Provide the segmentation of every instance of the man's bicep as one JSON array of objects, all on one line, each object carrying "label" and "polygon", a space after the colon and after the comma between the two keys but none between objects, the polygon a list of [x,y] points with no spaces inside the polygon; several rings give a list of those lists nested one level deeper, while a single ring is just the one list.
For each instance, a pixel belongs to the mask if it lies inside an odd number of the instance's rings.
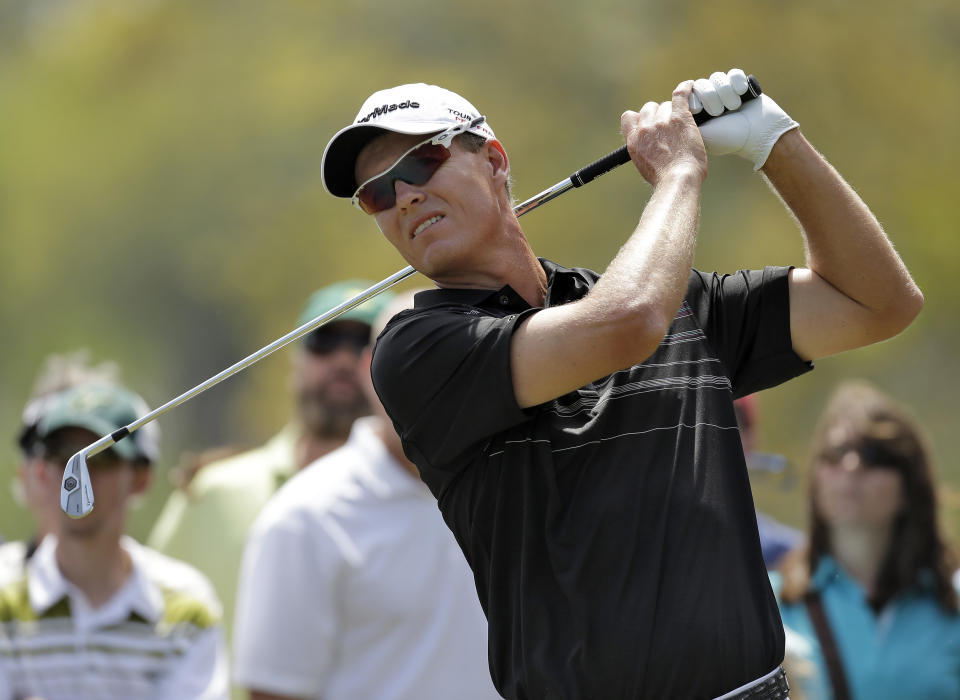
[{"label": "man's bicep", "polygon": [[513,388],[517,404],[522,408],[527,408],[555,399],[627,366],[622,356],[624,348],[611,341],[611,334],[602,319],[596,319],[596,324],[585,318],[574,303],[541,310],[524,318],[514,332],[511,345],[511,371]]},{"label": "man's bicep", "polygon": [[790,328],[793,347],[798,356],[809,361],[867,345],[882,339],[869,334],[872,315],[870,311],[838,290],[823,278],[809,269],[795,267],[789,274],[790,314]]}]

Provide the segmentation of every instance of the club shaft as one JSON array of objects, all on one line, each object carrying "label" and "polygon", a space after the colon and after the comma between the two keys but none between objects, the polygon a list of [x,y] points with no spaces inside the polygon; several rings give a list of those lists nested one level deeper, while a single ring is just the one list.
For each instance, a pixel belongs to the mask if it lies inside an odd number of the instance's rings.
[{"label": "club shaft", "polygon": [[575,186],[568,178],[514,207],[514,211],[518,217],[561,195]]},{"label": "club shaft", "polygon": [[332,320],[371,299],[415,273],[415,268],[408,266],[370,287],[361,293],[311,320],[210,378],[134,421],[119,432],[131,433],[167,412],[221,382]]}]

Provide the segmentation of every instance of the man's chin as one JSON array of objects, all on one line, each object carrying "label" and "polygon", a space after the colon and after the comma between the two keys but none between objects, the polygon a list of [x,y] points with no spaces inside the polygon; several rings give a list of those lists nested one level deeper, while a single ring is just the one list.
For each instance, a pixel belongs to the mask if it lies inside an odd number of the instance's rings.
[{"label": "man's chin", "polygon": [[300,418],[305,430],[312,436],[320,438],[346,438],[354,421],[358,418],[369,414],[367,403],[354,401],[349,403],[340,404],[332,402],[327,402],[321,405],[315,404],[301,405]]},{"label": "man's chin", "polygon": [[86,517],[75,519],[71,519],[67,522],[62,524],[60,530],[60,539],[87,540],[95,538],[102,531],[102,523],[87,516]]}]

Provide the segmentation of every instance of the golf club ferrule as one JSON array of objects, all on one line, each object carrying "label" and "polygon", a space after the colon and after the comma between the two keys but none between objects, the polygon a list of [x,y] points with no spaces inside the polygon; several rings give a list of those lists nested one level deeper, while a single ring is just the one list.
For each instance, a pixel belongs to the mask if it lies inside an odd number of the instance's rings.
[{"label": "golf club ferrule", "polygon": [[513,208],[517,217],[521,216],[526,213],[555,198],[567,191],[577,186],[571,177],[526,200]]}]

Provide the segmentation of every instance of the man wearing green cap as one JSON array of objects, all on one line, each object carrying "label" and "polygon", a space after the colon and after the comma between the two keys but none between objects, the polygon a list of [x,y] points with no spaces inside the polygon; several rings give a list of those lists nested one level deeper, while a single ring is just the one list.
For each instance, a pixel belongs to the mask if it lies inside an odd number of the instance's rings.
[{"label": "man wearing green cap", "polygon": [[17,431],[16,440],[20,455],[15,480],[12,486],[18,502],[28,510],[34,521],[33,532],[26,541],[11,541],[0,545],[0,582],[8,575],[21,576],[23,566],[33,555],[39,543],[51,528],[50,521],[58,516],[59,504],[55,502],[45,502],[35,481],[35,475],[39,470],[32,468],[34,462],[43,460],[38,454],[37,424],[42,417],[46,405],[54,396],[67,389],[88,383],[117,383],[118,367],[113,362],[105,362],[95,366],[89,364],[88,351],[78,350],[73,352],[48,355],[35,382],[33,391],[22,412],[21,423]]},{"label": "man wearing green cap", "polygon": [[[230,638],[238,572],[247,531],[263,506],[285,481],[316,459],[340,447],[346,440],[355,419],[370,412],[359,381],[360,352],[369,342],[370,327],[379,310],[393,297],[384,293],[305,336],[292,355],[291,381],[295,402],[294,420],[262,447],[204,466],[186,486],[177,490],[170,496],[148,540],[150,545],[170,555],[188,561],[211,578],[225,607],[225,631]],[[310,296],[297,323],[300,325],[350,299],[372,284],[364,280],[350,280],[324,287]]]},{"label": "man wearing green cap", "polygon": [[[192,567],[155,552],[124,535],[128,506],[148,488],[157,453],[156,428],[143,430],[88,460],[97,506],[86,518],[72,519],[61,512],[47,523],[50,531],[17,577],[8,578],[0,588],[0,698],[41,697],[47,700],[83,700],[87,698],[226,698],[228,691],[226,649],[220,624],[221,608],[210,582]],[[69,457],[101,436],[127,425],[148,410],[141,398],[116,383],[98,382],[71,387],[48,397],[36,424],[30,466],[38,494],[46,501],[57,503],[63,469]]]}]

